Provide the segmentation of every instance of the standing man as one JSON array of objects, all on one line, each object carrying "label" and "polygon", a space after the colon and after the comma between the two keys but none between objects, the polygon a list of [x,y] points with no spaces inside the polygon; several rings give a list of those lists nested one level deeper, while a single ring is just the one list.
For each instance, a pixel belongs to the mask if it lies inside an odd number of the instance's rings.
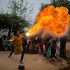
[{"label": "standing man", "polygon": [[66,46],[67,38],[68,37],[64,36],[60,38],[60,57],[62,58],[66,58]]},{"label": "standing man", "polygon": [[22,60],[23,62],[24,52],[22,44],[24,40],[24,36],[21,34],[20,33],[18,30],[16,31],[14,31],[14,36],[9,40],[13,42],[13,47],[11,52],[9,56],[10,58],[14,52],[14,54],[18,54],[21,53],[21,56],[20,63],[23,63]]}]

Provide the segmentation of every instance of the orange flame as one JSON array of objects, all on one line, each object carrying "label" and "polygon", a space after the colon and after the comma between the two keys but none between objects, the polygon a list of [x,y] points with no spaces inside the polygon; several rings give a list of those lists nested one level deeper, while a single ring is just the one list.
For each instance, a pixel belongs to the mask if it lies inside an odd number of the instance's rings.
[{"label": "orange flame", "polygon": [[68,13],[68,9],[67,8],[62,6],[60,7],[49,6],[47,7],[44,9],[42,9],[44,10],[40,12],[37,18],[37,22],[27,33],[31,34],[30,35],[30,36],[35,35],[42,27],[42,29],[46,29],[52,33],[53,34],[57,36],[61,36],[64,35],[64,34],[68,28],[68,25],[70,21],[70,15]]}]

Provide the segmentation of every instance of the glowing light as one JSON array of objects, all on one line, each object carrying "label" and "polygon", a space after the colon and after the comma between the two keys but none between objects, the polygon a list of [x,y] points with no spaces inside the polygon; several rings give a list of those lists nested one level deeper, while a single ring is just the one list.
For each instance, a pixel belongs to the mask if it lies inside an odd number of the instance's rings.
[{"label": "glowing light", "polygon": [[30,36],[30,32],[29,34],[27,31],[26,36]]},{"label": "glowing light", "polygon": [[14,40],[10,40],[8,41],[12,41]]}]

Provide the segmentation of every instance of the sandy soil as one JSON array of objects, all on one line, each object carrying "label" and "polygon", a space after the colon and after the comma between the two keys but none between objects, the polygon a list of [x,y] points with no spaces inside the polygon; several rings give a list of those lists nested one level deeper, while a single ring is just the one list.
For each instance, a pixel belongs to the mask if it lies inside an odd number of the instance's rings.
[{"label": "sandy soil", "polygon": [[[4,51],[6,52],[0,52],[0,70],[18,70],[18,66],[20,65],[24,65],[25,66],[25,70],[69,70],[68,66],[68,65],[67,61],[60,58],[56,59],[53,61],[52,61],[49,59],[44,58],[43,55],[37,54],[25,54],[24,60],[23,63],[25,64],[21,64],[19,63],[20,57],[20,55],[14,55],[10,58],[8,58],[8,56],[10,52]],[[70,57],[70,43],[68,43],[66,44],[67,48],[66,46],[67,52],[67,56]],[[64,68],[68,68],[68,69],[66,69]]]}]

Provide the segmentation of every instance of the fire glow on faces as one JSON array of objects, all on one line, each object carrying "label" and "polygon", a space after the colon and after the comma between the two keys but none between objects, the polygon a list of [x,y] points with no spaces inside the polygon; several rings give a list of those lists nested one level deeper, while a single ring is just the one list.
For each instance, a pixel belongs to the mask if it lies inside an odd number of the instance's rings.
[{"label": "fire glow on faces", "polygon": [[28,36],[31,36],[35,34],[41,29],[45,29],[49,31],[54,35],[58,37],[63,36],[67,30],[68,29],[68,25],[70,21],[70,15],[68,13],[68,9],[66,7],[60,6],[62,7],[47,6],[46,8],[41,11],[37,17],[37,21],[35,25],[30,29],[28,29],[30,30],[26,33],[30,35]]}]

